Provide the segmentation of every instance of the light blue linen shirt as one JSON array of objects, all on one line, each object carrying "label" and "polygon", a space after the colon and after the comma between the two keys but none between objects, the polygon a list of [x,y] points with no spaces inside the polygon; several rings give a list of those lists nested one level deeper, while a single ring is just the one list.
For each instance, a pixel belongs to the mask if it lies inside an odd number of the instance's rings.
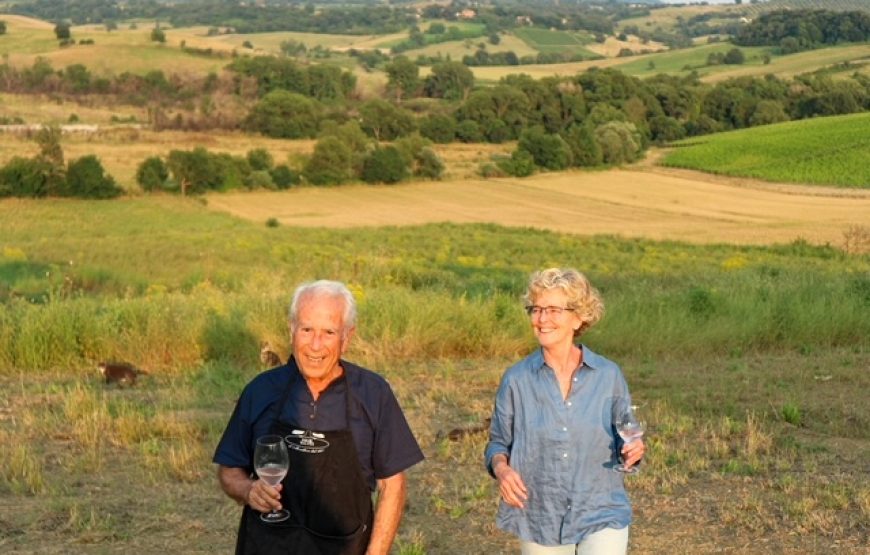
[{"label": "light blue linen shirt", "polygon": [[623,474],[613,471],[622,443],[612,424],[611,409],[615,397],[629,397],[627,385],[618,365],[581,345],[584,361],[574,372],[568,397],[563,400],[554,371],[545,362],[540,348],[507,370],[503,376],[496,396],[489,441],[485,451],[485,465],[492,475],[492,458],[499,453],[507,454],[512,468],[518,472],[526,485],[528,496],[524,509],[512,507],[501,500],[497,520],[498,527],[523,539],[543,545],[577,544],[590,534],[605,528],[622,529],[631,523],[631,507],[624,488]]}]

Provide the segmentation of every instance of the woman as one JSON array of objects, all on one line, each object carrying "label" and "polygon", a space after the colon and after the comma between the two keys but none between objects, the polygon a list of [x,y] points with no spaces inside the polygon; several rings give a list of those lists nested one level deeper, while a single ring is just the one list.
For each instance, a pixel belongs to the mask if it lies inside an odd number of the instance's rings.
[{"label": "woman", "polygon": [[626,554],[632,510],[623,485],[623,474],[613,471],[621,456],[628,468],[640,461],[645,449],[642,439],[623,445],[612,424],[613,403],[630,398],[627,385],[618,365],[573,341],[601,319],[604,309],[601,297],[578,270],[553,268],[532,274],[524,299],[533,331],[541,347],[506,371],[498,389],[485,456],[488,472],[498,480],[501,498],[497,526],[520,537],[522,555],[581,554]]}]

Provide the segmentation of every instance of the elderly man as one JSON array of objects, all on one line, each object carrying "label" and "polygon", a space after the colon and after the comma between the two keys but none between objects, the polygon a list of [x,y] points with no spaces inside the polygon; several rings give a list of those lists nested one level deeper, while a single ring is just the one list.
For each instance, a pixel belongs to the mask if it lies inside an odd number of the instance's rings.
[{"label": "elderly man", "polygon": [[[401,519],[405,497],[405,470],[424,459],[389,384],[379,375],[341,359],[355,331],[356,307],[352,294],[340,282],[318,281],[301,285],[293,295],[289,320],[293,353],[288,363],[258,375],[245,387],[214,455],[221,487],[227,495],[244,505],[236,549],[238,554],[371,555],[388,553]],[[289,472],[280,485],[273,488],[254,474],[253,453],[257,438],[271,433],[284,437],[290,456]],[[259,515],[272,510],[289,509],[290,518],[282,522],[264,522]],[[372,491],[378,491],[376,509],[372,505]]]}]

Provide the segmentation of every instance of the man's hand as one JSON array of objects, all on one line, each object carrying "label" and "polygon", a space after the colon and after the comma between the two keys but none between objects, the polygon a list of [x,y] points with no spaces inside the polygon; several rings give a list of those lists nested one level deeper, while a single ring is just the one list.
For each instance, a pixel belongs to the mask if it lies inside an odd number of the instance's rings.
[{"label": "man's hand", "polygon": [[388,478],[377,480],[378,494],[377,503],[375,511],[373,529],[366,555],[385,555],[389,552],[400,522],[404,507],[406,491],[406,479],[403,471]]},{"label": "man's hand", "polygon": [[262,480],[251,481],[251,485],[246,496],[246,503],[252,508],[261,512],[268,512],[274,510],[281,510],[282,506],[280,502],[280,492],[283,486],[280,483],[278,486],[272,487]]},{"label": "man's hand", "polygon": [[273,487],[261,480],[252,480],[243,468],[222,466],[218,466],[218,476],[221,487],[226,494],[241,504],[246,504],[261,512],[268,512],[274,509],[278,510],[282,509],[280,501],[280,493],[282,486]]}]

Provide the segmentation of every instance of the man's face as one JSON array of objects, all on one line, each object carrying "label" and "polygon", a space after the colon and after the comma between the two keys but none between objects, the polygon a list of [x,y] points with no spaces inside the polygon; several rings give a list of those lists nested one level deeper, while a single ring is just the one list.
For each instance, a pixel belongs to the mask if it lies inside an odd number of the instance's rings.
[{"label": "man's face", "polygon": [[309,383],[325,385],[341,374],[339,360],[350,341],[354,329],[343,332],[343,315],[345,306],[343,299],[319,294],[311,294],[300,299],[295,328],[292,335],[292,343],[294,355],[301,372]]}]

